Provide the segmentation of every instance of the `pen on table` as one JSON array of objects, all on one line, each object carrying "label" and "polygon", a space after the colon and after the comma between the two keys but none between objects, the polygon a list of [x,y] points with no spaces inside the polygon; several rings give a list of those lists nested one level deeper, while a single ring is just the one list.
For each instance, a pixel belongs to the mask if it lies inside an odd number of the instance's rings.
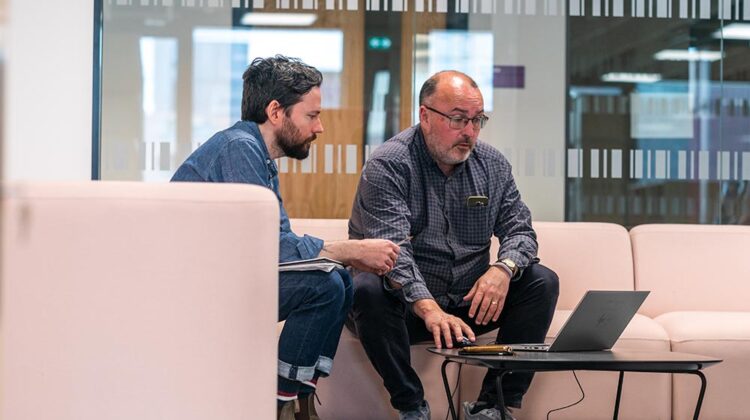
[{"label": "pen on table", "polygon": [[404,245],[407,242],[412,241],[410,240],[414,237],[412,235],[408,235],[410,236],[407,236],[402,240],[396,243],[397,247],[398,246]]}]

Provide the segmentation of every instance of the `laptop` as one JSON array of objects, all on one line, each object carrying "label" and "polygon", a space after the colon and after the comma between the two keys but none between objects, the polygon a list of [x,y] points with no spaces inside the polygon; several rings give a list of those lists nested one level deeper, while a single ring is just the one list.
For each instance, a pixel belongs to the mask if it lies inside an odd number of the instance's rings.
[{"label": "laptop", "polygon": [[513,351],[541,351],[552,352],[608,350],[613,346],[646,298],[650,291],[588,291],[576,307],[551,344],[511,344]]}]

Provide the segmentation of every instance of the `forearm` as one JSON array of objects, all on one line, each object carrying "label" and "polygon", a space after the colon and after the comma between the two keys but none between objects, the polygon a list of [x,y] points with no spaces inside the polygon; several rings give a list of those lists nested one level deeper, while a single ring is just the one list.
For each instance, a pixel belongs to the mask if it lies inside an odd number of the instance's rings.
[{"label": "forearm", "polygon": [[357,241],[351,240],[342,240],[340,241],[325,242],[320,252],[320,256],[333,259],[341,262],[347,265],[351,265],[351,263],[355,254],[357,245]]},{"label": "forearm", "polygon": [[497,259],[499,261],[509,257],[519,268],[524,268],[535,262],[538,247],[535,234],[532,230],[530,234],[517,234],[500,238],[501,242],[501,246],[498,252]]},{"label": "forearm", "polygon": [[418,316],[423,319],[430,314],[436,311],[443,312],[437,302],[433,299],[422,299],[415,301],[412,305],[413,312]]}]

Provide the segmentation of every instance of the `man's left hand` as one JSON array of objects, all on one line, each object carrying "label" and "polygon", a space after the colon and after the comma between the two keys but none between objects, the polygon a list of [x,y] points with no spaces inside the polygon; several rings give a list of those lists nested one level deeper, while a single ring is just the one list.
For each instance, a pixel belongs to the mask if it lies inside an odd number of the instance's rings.
[{"label": "man's left hand", "polygon": [[471,300],[471,305],[469,311],[469,317],[474,318],[477,325],[487,325],[489,321],[496,322],[502,311],[509,287],[510,281],[510,277],[507,272],[497,267],[491,266],[475,283],[471,290],[463,299],[465,302]]}]

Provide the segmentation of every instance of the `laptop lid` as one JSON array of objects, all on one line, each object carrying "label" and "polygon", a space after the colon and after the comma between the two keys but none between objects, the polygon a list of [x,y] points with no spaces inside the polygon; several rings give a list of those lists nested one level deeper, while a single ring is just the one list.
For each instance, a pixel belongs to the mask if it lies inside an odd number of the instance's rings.
[{"label": "laptop lid", "polygon": [[548,351],[593,351],[610,349],[615,343],[631,320],[649,293],[649,291],[588,291],[576,307],[569,318],[563,326]]}]

